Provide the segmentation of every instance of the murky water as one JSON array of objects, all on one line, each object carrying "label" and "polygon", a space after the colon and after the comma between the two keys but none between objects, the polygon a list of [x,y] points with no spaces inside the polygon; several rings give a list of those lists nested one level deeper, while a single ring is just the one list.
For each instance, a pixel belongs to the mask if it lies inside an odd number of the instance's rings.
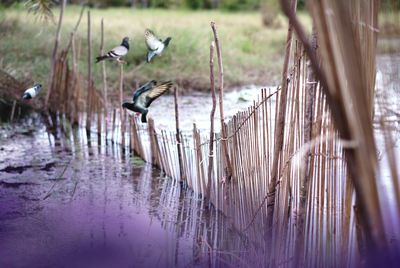
[{"label": "murky water", "polygon": [[[396,168],[398,173],[400,160],[400,68],[400,54],[388,54],[384,55],[378,55],[377,60],[376,92],[375,131],[375,138],[378,151],[379,167],[378,171],[380,191],[386,193],[380,197],[383,209],[382,213],[385,219],[384,223],[391,237],[396,238],[392,240],[397,241],[400,236],[400,232],[398,227],[400,223],[400,214],[398,209],[398,205],[396,197],[396,187],[393,183],[392,172],[389,162],[389,154],[393,154]],[[381,117],[382,119],[388,132],[384,132],[381,125]],[[390,135],[390,139],[387,139],[385,145],[385,135]]]},{"label": "murky water", "polygon": [[[263,251],[232,227],[229,220],[211,208],[207,208],[201,199],[184,189],[176,182],[165,177],[157,170],[123,150],[119,145],[97,139],[97,134],[88,138],[84,130],[74,129],[64,122],[58,122],[63,127],[51,132],[47,131],[40,116],[25,118],[19,124],[3,125],[0,130],[0,267],[158,267],[251,266],[262,263]],[[398,128],[399,83],[398,68],[393,72],[393,61],[400,62],[400,55],[378,57],[377,95],[387,109],[390,127]],[[180,98],[180,122],[182,130],[191,131],[194,120],[202,130],[209,128],[210,94],[199,93]],[[149,114],[155,121],[158,128],[175,130],[173,96],[163,96],[162,101],[155,102]],[[232,92],[225,95],[225,114],[228,118],[236,112],[249,106],[259,93],[259,88],[252,87],[239,92]],[[386,178],[390,175],[381,132],[377,129],[377,143],[380,153],[380,183],[388,193],[382,201],[390,210],[394,203],[393,187]],[[399,154],[399,135],[393,137],[392,147],[398,160]],[[387,225],[398,226],[398,219],[391,218]],[[393,237],[398,237],[398,233],[393,233]],[[216,123],[219,119],[217,110]],[[399,216],[394,212],[388,214]]]},{"label": "murky water", "polygon": [[[212,103],[211,93],[200,92],[196,92],[190,95],[179,96],[179,120],[181,131],[192,132],[194,122],[199,130],[204,130],[208,133],[210,126],[210,115]],[[252,105],[255,100],[261,96],[261,87],[253,86],[249,86],[240,89],[231,91],[224,94],[224,114],[225,120],[227,123],[231,117],[241,110],[245,110]],[[153,102],[148,115],[153,118],[158,129],[163,129],[175,131],[175,115],[174,96],[170,95],[165,95]],[[215,115],[215,130],[219,132],[220,124],[220,116],[218,98],[218,91],[217,94],[217,103]],[[271,87],[271,92],[275,91],[277,87]]]},{"label": "murky water", "polygon": [[202,200],[182,188],[178,183],[166,178],[151,166],[122,151],[119,145],[99,143],[97,136],[87,139],[85,132],[80,130],[60,131],[55,135],[48,133],[42,122],[41,116],[25,119],[24,123],[11,126],[3,126],[1,131],[0,150],[0,267],[150,267],[235,266],[240,262],[245,267],[249,261],[248,246],[245,239],[230,226],[229,221],[210,208],[206,208]]}]

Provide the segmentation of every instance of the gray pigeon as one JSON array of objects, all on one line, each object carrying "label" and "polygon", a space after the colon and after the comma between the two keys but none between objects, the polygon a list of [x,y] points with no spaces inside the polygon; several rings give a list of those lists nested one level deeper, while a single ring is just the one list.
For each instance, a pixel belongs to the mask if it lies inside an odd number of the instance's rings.
[{"label": "gray pigeon", "polygon": [[128,53],[129,49],[129,39],[130,38],[126,37],[124,38],[123,39],[121,45],[114,48],[108,52],[104,55],[99,55],[101,56],[96,57],[96,63],[97,63],[103,60],[110,59],[114,59],[118,61],[119,62],[124,62],[120,60],[121,57],[126,55]]},{"label": "gray pigeon", "polygon": [[133,97],[133,103],[125,102],[122,105],[122,107],[127,109],[141,114],[141,121],[145,123],[148,121],[146,117],[148,112],[148,108],[153,101],[170,89],[173,85],[171,81],[164,82],[158,85],[155,80],[151,80],[137,89],[135,91]]},{"label": "gray pigeon", "polygon": [[22,97],[22,99],[31,99],[35,97],[41,90],[42,89],[42,85],[40,84],[35,84],[33,87],[29,88],[26,90],[25,91]]},{"label": "gray pigeon", "polygon": [[147,58],[147,62],[151,61],[153,57],[158,56],[160,56],[166,47],[167,48],[172,38],[168,37],[163,41],[156,36],[151,30],[147,29],[145,31],[145,40],[148,50]]}]

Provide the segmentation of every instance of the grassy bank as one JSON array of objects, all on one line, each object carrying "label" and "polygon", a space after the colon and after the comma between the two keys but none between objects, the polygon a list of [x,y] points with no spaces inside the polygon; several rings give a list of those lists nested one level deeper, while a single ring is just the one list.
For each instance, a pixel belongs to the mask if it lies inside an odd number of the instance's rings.
[{"label": "grassy bank", "polygon": [[[130,64],[125,67],[126,73],[126,80],[130,83],[141,82],[151,79],[163,80],[171,79],[187,89],[207,89],[209,85],[209,46],[212,39],[212,32],[210,28],[210,21],[215,21],[218,26],[222,46],[225,71],[225,80],[228,87],[250,84],[269,85],[277,82],[280,72],[286,34],[286,23],[283,21],[281,28],[275,29],[263,27],[261,21],[261,15],[257,12],[241,13],[227,13],[219,11],[159,10],[134,10],[127,8],[112,8],[114,9],[91,10],[94,54],[93,61],[99,50],[100,40],[100,22],[103,17],[105,22],[106,49],[111,48],[120,43],[123,36],[131,37],[131,49],[126,59]],[[3,37],[0,41],[0,52],[2,56],[0,66],[18,78],[31,76],[32,80],[43,82],[47,81],[50,63],[50,59],[56,26],[50,23],[45,24],[37,20],[23,8],[19,9],[14,8],[2,11],[0,27]],[[162,38],[171,36],[172,40],[168,49],[162,57],[156,58],[152,64],[144,63],[146,52],[143,34],[146,27],[152,29]],[[62,45],[65,46],[79,15],[80,7],[68,5],[62,30]],[[86,35],[87,23],[85,14],[78,35],[81,41],[81,48],[80,69],[86,73],[87,59],[87,44]],[[116,85],[119,68],[115,62],[107,62],[107,70],[112,84]],[[101,85],[101,70],[100,65],[94,65],[94,75],[95,83]],[[54,10],[57,19],[59,10]]]}]

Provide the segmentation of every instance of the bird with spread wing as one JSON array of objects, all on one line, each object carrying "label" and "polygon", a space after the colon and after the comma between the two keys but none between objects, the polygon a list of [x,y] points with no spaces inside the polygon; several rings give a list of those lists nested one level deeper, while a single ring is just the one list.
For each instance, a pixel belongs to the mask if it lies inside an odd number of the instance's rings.
[{"label": "bird with spread wing", "polygon": [[107,59],[116,60],[120,63],[125,63],[125,62],[120,60],[121,57],[126,55],[128,53],[129,49],[129,39],[130,38],[127,37],[123,38],[121,45],[114,48],[105,54],[100,56],[96,57],[96,63]]},{"label": "bird with spread wing", "polygon": [[148,49],[147,60],[147,62],[149,62],[156,56],[161,56],[162,52],[167,48],[172,38],[171,37],[167,37],[164,41],[158,38],[151,30],[147,29],[145,31],[145,39],[146,45]]},{"label": "bird with spread wing", "polygon": [[133,95],[133,103],[127,102],[122,103],[122,107],[137,113],[141,113],[141,121],[145,123],[147,122],[147,117],[148,109],[151,103],[171,88],[173,84],[171,81],[163,82],[158,85],[157,81],[151,80],[137,89],[135,91]]}]

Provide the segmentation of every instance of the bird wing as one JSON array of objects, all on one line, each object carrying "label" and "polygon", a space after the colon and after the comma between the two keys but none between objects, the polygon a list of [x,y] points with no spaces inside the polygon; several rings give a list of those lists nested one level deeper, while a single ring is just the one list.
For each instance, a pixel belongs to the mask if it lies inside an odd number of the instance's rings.
[{"label": "bird wing", "polygon": [[29,94],[31,98],[35,97],[37,93],[35,89],[35,87],[31,87],[31,88],[26,89],[24,93],[24,95],[27,94]]},{"label": "bird wing", "polygon": [[153,51],[158,49],[161,44],[163,44],[162,42],[151,30],[147,29],[145,31],[145,41],[147,46],[149,50]]},{"label": "bird wing", "polygon": [[127,54],[128,50],[125,46],[118,46],[112,49],[112,50],[107,53],[112,55],[111,56],[115,57],[119,57],[123,56]]},{"label": "bird wing", "polygon": [[145,107],[148,108],[153,101],[170,89],[172,86],[173,85],[171,81],[166,81],[168,82],[164,82],[157,86],[147,91],[142,94],[145,98]]},{"label": "bird wing", "polygon": [[156,86],[157,82],[154,80],[150,80],[152,81],[147,82],[137,89],[135,91],[133,95],[133,102],[137,102],[136,101],[140,95],[149,90],[155,86]]}]

